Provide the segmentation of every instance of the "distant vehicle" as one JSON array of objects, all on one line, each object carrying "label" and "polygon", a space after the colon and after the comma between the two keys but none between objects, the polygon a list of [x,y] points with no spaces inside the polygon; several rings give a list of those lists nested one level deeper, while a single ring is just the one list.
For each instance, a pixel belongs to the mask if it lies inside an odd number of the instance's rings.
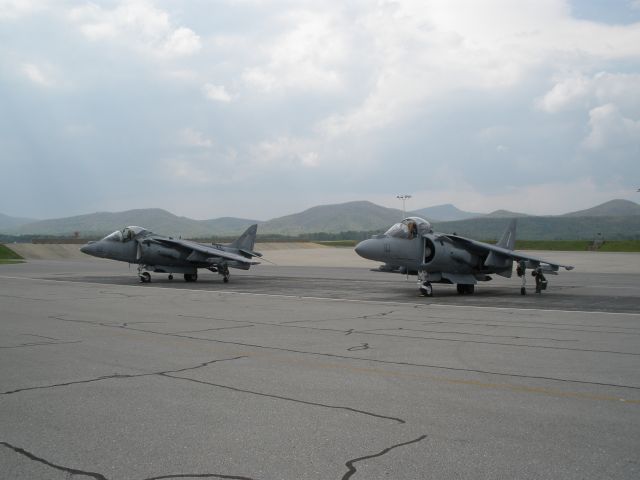
[{"label": "distant vehicle", "polygon": [[378,270],[418,275],[421,293],[426,296],[432,296],[433,292],[432,283],[456,284],[458,294],[473,294],[476,282],[491,280],[490,274],[496,274],[508,278],[512,277],[513,261],[517,262],[517,275],[522,278],[521,294],[526,295],[526,269],[531,269],[536,281],[536,293],[540,293],[547,288],[547,281],[544,274],[557,274],[560,267],[571,270],[575,267],[558,264],[514,251],[516,232],[516,219],[511,220],[497,245],[493,245],[452,234],[434,232],[429,222],[419,217],[409,217],[388,229],[386,233],[360,242],[355,248],[356,253],[364,258],[384,262]]},{"label": "distant vehicle", "polygon": [[196,282],[198,277],[197,268],[204,268],[222,275],[225,283],[229,281],[229,268],[248,270],[251,266],[259,263],[251,260],[255,257],[262,257],[260,253],[253,251],[258,226],[253,224],[239,238],[229,245],[207,244],[158,235],[139,226],[130,226],[112,233],[101,240],[87,243],[80,249],[83,253],[97,257],[116,260],[138,265],[138,275],[141,282],[146,283],[151,281],[150,271],[160,273],[169,273],[168,278],[173,279],[173,273],[182,273],[186,282]]}]

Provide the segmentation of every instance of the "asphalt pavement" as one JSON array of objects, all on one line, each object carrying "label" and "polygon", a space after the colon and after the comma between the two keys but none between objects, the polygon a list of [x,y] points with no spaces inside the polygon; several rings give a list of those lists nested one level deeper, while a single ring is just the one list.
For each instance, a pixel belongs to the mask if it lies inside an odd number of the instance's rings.
[{"label": "asphalt pavement", "polygon": [[285,261],[234,274],[227,285],[215,274],[202,274],[196,284],[155,274],[150,284],[138,284],[134,268],[121,263],[96,260],[40,261],[0,266],[0,477],[9,479],[58,478],[136,479],[189,478],[285,479],[640,478],[640,291],[639,256],[614,257],[625,265],[617,270],[597,256],[584,261],[585,268],[550,278],[549,290],[541,295],[519,296],[519,279],[498,279],[478,287],[474,296],[458,296],[453,287],[436,285],[434,298],[420,297],[413,279],[371,271],[368,265],[318,266],[313,251],[302,252],[307,261]]}]

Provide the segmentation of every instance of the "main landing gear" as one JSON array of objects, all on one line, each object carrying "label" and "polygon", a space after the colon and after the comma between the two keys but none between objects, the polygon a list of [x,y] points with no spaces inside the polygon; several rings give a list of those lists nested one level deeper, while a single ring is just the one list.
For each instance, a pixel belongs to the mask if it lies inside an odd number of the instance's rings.
[{"label": "main landing gear", "polygon": [[473,294],[475,289],[475,288],[474,284],[457,284],[457,290],[458,294]]},{"label": "main landing gear", "polygon": [[185,272],[184,277],[185,282],[196,282],[198,277],[197,273],[189,274],[191,273],[186,273]]},{"label": "main landing gear", "polygon": [[228,266],[224,265],[225,266],[220,267],[218,273],[223,276],[223,281],[224,283],[228,283],[229,282],[230,274]]},{"label": "main landing gear", "polygon": [[[535,291],[536,293],[541,294],[543,290],[547,290],[547,281],[542,271],[542,268],[538,266],[532,270],[532,275],[535,279],[536,286]],[[517,266],[516,271],[517,275],[522,278],[521,295],[527,295],[526,286],[526,264],[524,261],[520,261]]]}]

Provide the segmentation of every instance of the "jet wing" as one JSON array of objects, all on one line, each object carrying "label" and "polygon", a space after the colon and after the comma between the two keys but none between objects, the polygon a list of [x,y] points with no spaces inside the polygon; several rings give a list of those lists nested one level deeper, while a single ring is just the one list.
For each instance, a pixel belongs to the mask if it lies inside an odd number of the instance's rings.
[{"label": "jet wing", "polygon": [[221,263],[225,260],[230,261],[234,261],[247,264],[257,264],[260,262],[253,262],[247,257],[226,251],[221,248],[210,246],[187,240],[163,238],[152,238],[151,241],[171,248],[175,248],[184,251],[191,251],[192,253],[186,260],[197,262],[206,262],[214,264]]},{"label": "jet wing", "polygon": [[454,235],[442,235],[442,237],[448,238],[451,242],[458,246],[466,249],[474,253],[481,254],[488,254],[492,252],[496,255],[506,258],[518,261],[522,260],[527,262],[527,267],[531,268],[535,268],[541,265],[548,265],[552,271],[556,271],[561,267],[571,271],[574,267],[568,265],[560,264],[518,252],[505,248]]}]

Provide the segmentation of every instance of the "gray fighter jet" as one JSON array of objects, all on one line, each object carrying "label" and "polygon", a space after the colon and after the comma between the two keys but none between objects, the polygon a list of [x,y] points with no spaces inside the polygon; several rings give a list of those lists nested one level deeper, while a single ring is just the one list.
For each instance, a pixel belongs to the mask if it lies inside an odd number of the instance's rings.
[{"label": "gray fighter jet", "polygon": [[394,225],[385,233],[360,242],[355,248],[356,253],[364,258],[384,262],[378,270],[417,275],[421,293],[426,296],[432,296],[433,292],[432,283],[456,284],[458,294],[473,294],[476,282],[491,280],[490,274],[496,274],[508,278],[512,276],[514,259],[517,263],[516,273],[522,278],[521,294],[526,295],[526,269],[531,269],[536,283],[536,293],[540,293],[548,286],[544,274],[556,274],[561,267],[572,271],[572,266],[558,264],[514,251],[516,232],[516,219],[511,221],[497,244],[493,245],[452,234],[447,234],[434,232],[429,222],[419,217],[410,217]]},{"label": "gray fighter jet", "polygon": [[82,253],[98,257],[138,264],[138,274],[141,282],[148,283],[151,279],[149,272],[168,273],[168,278],[173,279],[173,273],[182,273],[186,282],[197,281],[197,268],[204,268],[222,275],[225,283],[229,281],[229,268],[248,270],[250,266],[260,263],[251,261],[255,257],[262,257],[260,253],[253,251],[258,226],[253,224],[239,238],[229,245],[205,244],[158,235],[141,227],[130,226],[112,233],[101,240],[87,243],[81,249]]}]

